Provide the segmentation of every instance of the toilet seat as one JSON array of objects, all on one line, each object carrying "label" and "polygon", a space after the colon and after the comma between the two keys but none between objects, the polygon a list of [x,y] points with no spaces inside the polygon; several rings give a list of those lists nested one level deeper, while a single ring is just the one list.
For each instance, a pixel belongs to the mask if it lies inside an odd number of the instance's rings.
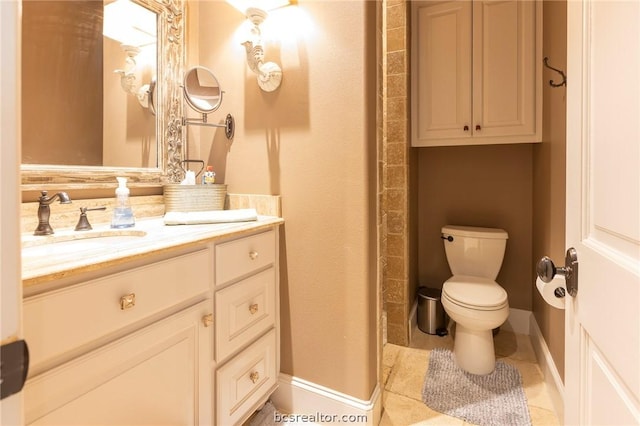
[{"label": "toilet seat", "polygon": [[453,276],[443,284],[442,293],[442,297],[447,299],[452,303],[465,308],[477,310],[492,311],[502,309],[509,304],[506,291],[496,282],[485,278],[466,276]]}]

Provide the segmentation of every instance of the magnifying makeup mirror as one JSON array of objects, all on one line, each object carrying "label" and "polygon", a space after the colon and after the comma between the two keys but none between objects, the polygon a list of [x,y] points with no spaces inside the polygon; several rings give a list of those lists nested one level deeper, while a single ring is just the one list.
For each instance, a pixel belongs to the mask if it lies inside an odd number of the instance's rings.
[{"label": "magnifying makeup mirror", "polygon": [[200,66],[195,66],[187,71],[185,75],[183,89],[185,99],[188,105],[194,110],[202,114],[202,119],[193,119],[183,118],[183,125],[194,125],[214,127],[224,127],[226,139],[232,139],[233,137],[235,126],[234,120],[231,114],[227,114],[224,124],[207,123],[207,115],[216,111],[221,105],[224,92],[214,74],[207,68]]},{"label": "magnifying makeup mirror", "polygon": [[185,74],[184,83],[184,92],[187,103],[196,111],[204,114],[208,114],[217,110],[221,105],[223,94],[217,79],[210,70],[200,66],[193,67]]}]

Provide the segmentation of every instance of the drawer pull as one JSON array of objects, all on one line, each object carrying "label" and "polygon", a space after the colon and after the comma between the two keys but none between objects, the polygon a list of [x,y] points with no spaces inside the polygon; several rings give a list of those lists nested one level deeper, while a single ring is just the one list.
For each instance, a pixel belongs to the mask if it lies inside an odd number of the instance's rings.
[{"label": "drawer pull", "polygon": [[256,302],[255,304],[251,304],[249,307],[249,310],[252,315],[258,312],[259,306]]},{"label": "drawer pull", "polygon": [[250,373],[249,377],[253,384],[257,383],[260,378],[259,373],[256,371],[254,371]]},{"label": "drawer pull", "polygon": [[135,293],[131,293],[123,296],[120,299],[120,304],[121,310],[124,310],[132,308],[135,306],[135,297],[136,299]]},{"label": "drawer pull", "polygon": [[258,258],[258,252],[254,250],[253,250],[249,252],[249,256],[251,260],[254,260]]},{"label": "drawer pull", "polygon": [[208,314],[202,317],[202,321],[205,327],[208,327],[212,325],[214,321],[212,312],[211,314]]}]

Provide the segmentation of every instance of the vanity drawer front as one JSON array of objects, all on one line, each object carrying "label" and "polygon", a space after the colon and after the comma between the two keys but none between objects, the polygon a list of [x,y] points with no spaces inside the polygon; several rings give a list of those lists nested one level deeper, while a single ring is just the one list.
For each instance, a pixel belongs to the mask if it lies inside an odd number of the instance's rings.
[{"label": "vanity drawer front", "polygon": [[243,420],[243,416],[250,412],[251,408],[275,389],[277,378],[277,372],[276,347],[277,343],[275,329],[271,331],[218,370],[216,374],[217,404],[216,403],[217,425],[233,425]]},{"label": "vanity drawer front", "polygon": [[153,315],[167,312],[173,307],[207,293],[210,289],[212,271],[211,264],[211,251],[208,248],[89,281],[24,299],[24,335],[30,346],[31,368],[30,373],[37,373],[42,362],[57,362],[56,358],[115,332]]},{"label": "vanity drawer front", "polygon": [[230,281],[251,273],[274,263],[275,261],[275,231],[270,231],[246,237],[225,243],[220,244],[215,247],[216,264],[215,271],[216,285],[220,286]]},{"label": "vanity drawer front", "polygon": [[248,343],[275,324],[276,302],[275,271],[273,267],[216,292],[215,299],[216,325],[216,361],[221,362],[238,349]]}]

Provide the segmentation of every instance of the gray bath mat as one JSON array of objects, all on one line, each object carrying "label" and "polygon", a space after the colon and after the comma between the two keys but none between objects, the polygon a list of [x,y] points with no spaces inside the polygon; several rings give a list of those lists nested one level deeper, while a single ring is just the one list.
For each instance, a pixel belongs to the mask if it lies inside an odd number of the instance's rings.
[{"label": "gray bath mat", "polygon": [[446,349],[438,348],[431,351],[429,359],[429,363],[422,391],[422,400],[430,408],[441,413],[483,426],[531,426],[530,416],[520,374],[516,367],[507,364],[501,361],[497,361],[495,370],[489,375],[475,375],[466,372],[456,365],[453,352]]},{"label": "gray bath mat", "polygon": [[276,426],[275,416],[277,412],[275,407],[270,400],[265,405],[251,417],[249,421],[245,422],[244,426]]}]

